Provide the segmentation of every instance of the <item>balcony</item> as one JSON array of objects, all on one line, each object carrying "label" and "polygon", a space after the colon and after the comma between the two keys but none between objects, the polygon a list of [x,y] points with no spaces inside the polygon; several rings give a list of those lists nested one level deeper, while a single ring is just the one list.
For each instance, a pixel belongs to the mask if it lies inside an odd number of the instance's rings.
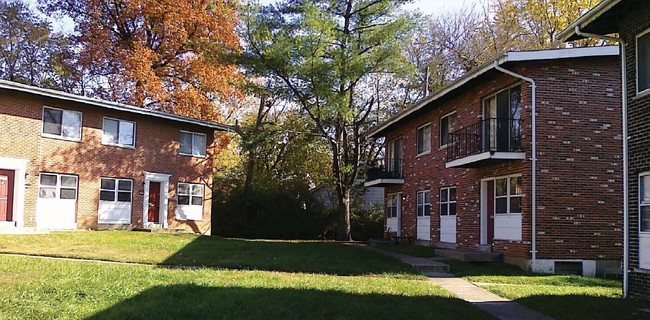
[{"label": "balcony", "polygon": [[489,118],[478,122],[449,134],[448,139],[451,143],[447,147],[447,168],[457,167],[474,168],[510,160],[524,160],[526,155],[522,148],[521,139],[521,120],[517,119]]},{"label": "balcony", "polygon": [[390,185],[399,185],[404,184],[402,167],[403,161],[402,159],[395,159],[390,158],[386,159],[380,159],[368,167],[366,171],[366,178],[365,187],[378,187]]}]

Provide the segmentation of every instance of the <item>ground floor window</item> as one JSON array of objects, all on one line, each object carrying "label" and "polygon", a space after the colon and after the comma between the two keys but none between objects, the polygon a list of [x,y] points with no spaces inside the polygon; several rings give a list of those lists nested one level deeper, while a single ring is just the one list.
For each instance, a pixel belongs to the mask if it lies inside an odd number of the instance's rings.
[{"label": "ground floor window", "polygon": [[204,193],[205,189],[203,184],[187,183],[179,182],[177,190],[177,219],[182,220],[202,220],[203,214]]},{"label": "ground floor window", "polygon": [[39,179],[39,198],[48,199],[60,199],[75,200],[77,197],[77,176],[73,175],[49,173],[41,173]]},{"label": "ground floor window", "polygon": [[398,203],[397,198],[398,194],[388,194],[387,197],[386,214],[387,218],[392,218],[397,217],[397,210]]},{"label": "ground floor window", "polygon": [[450,187],[446,188],[440,188],[440,215],[447,216],[452,216],[456,215],[456,187]]},{"label": "ground floor window", "polygon": [[100,180],[99,204],[98,215],[98,223],[113,224],[126,224],[131,222],[133,181],[131,179],[103,177]]},{"label": "ground floor window", "polygon": [[650,269],[650,172],[640,174],[639,179],[639,196],[638,194],[639,202],[639,267],[645,269]]},{"label": "ground floor window", "polygon": [[426,190],[427,191],[419,191],[417,194],[417,215],[420,216],[430,216],[431,207],[430,198],[430,191]]},{"label": "ground floor window", "polygon": [[521,176],[511,176],[496,179],[495,184],[495,213],[499,214],[522,213],[522,180]]}]

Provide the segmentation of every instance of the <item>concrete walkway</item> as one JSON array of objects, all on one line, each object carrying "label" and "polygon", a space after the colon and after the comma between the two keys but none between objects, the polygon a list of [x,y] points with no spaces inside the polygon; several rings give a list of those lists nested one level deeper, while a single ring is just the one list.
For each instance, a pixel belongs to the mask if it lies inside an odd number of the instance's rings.
[{"label": "concrete walkway", "polygon": [[500,297],[466,280],[449,273],[449,266],[433,259],[419,258],[397,253],[389,252],[371,247],[365,247],[370,250],[390,256],[404,263],[412,266],[417,270],[429,278],[429,281],[441,287],[482,310],[501,320],[554,320],[552,318],[533,310],[527,308],[513,301]]}]

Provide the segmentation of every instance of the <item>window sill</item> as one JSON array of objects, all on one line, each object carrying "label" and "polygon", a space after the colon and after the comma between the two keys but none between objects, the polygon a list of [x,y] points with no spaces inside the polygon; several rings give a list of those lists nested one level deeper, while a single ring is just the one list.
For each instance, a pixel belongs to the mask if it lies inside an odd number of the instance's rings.
[{"label": "window sill", "polygon": [[636,273],[639,273],[650,274],[650,269],[647,269],[639,267],[635,267],[631,269],[633,270],[632,271]]},{"label": "window sill", "polygon": [[640,92],[637,92],[634,98],[632,99],[635,100],[645,98],[649,96],[650,96],[650,88],[648,89],[646,89]]},{"label": "window sill", "polygon": [[58,140],[68,141],[73,142],[81,142],[81,139],[76,139],[63,137],[61,136],[43,133],[42,132],[41,137],[46,138]]},{"label": "window sill", "polygon": [[196,155],[181,153],[179,153],[179,155],[188,157],[201,158],[205,158],[208,156],[206,155]]},{"label": "window sill", "polygon": [[416,158],[418,158],[422,156],[427,155],[431,153],[431,150],[429,150],[424,152],[423,152],[416,155]]},{"label": "window sill", "polygon": [[116,147],[128,149],[135,149],[135,146],[125,145],[117,144],[103,143],[102,141],[102,145],[105,146]]}]

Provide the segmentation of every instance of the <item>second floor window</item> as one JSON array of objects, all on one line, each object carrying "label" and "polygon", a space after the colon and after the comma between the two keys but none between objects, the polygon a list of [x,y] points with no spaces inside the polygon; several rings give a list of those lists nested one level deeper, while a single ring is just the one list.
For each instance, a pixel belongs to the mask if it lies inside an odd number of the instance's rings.
[{"label": "second floor window", "polygon": [[427,124],[422,126],[417,129],[417,142],[416,140],[417,148],[417,155],[424,154],[430,152],[431,148],[431,124]]},{"label": "second floor window", "polygon": [[81,112],[45,107],[43,109],[43,118],[42,116],[43,124],[42,131],[43,135],[78,141],[81,139],[82,116]]},{"label": "second floor window", "polygon": [[637,45],[637,93],[640,93],[650,89],[650,29],[636,38]]},{"label": "second floor window", "polygon": [[180,140],[180,154],[184,155],[197,156],[201,156],[201,157],[206,155],[206,135],[198,133],[183,131],[181,131]]},{"label": "second floor window", "polygon": [[417,193],[417,215],[420,216],[430,216],[431,209],[430,196],[430,191],[426,190],[428,191],[421,191]]},{"label": "second floor window", "polygon": [[457,114],[454,112],[440,118],[440,147],[443,147],[449,144],[449,133],[453,132],[456,122],[457,118]]},{"label": "second floor window", "polygon": [[109,118],[104,118],[103,122],[103,126],[102,143],[107,145],[126,146],[131,147],[135,146],[135,123],[130,121],[121,120]]}]

